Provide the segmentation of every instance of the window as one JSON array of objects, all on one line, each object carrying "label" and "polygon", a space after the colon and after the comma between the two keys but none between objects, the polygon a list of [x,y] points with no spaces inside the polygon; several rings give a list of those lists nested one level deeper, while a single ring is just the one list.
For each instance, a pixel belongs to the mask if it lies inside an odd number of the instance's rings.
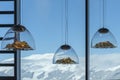
[{"label": "window", "polygon": [[[104,8],[105,9],[104,13],[105,17],[104,15],[104,21],[105,27],[109,29],[112,32],[116,39],[118,44],[118,47],[113,49],[99,49],[91,48],[90,46],[90,80],[115,80],[120,79],[119,74],[120,76],[119,72],[120,66],[119,68],[120,63],[119,58],[120,56],[119,51],[120,53],[119,47],[120,49],[119,42],[120,39],[119,34],[119,26],[120,26],[119,22],[120,18],[119,16],[120,12],[118,11],[119,7],[119,5],[120,1],[118,0],[104,0],[105,3]],[[89,24],[90,28],[89,28],[90,30],[90,40],[91,40],[95,33],[99,28],[103,27],[102,24],[102,6],[103,8],[102,0],[88,0],[90,1],[89,5],[90,3],[90,12],[89,16],[90,18],[89,22],[90,20],[90,26]]]},{"label": "window", "polygon": [[23,51],[21,52],[23,57],[22,62],[22,71],[21,76],[22,74],[22,79],[26,79],[27,78],[30,80],[36,79],[51,80],[85,80],[85,1],[83,0],[69,0],[69,8],[68,12],[69,16],[69,36],[68,41],[69,45],[71,45],[79,56],[79,59],[80,63],[76,65],[60,65],[52,64],[53,55],[60,46],[64,44],[64,27],[65,21],[64,16],[65,18],[64,9],[64,1],[66,0],[38,0],[34,1],[30,0],[28,5],[28,1],[24,0],[22,2],[22,24],[26,26],[29,29],[33,36],[35,40],[36,44],[36,50],[27,52]]},{"label": "window", "polygon": [[[75,65],[62,65],[52,64],[53,55],[60,46],[64,44],[64,39],[65,33],[64,35],[65,29],[64,31],[65,21],[65,14],[64,1],[66,0],[29,0],[29,4],[27,0],[21,0],[21,24],[25,25],[27,29],[31,32],[35,40],[36,44],[36,50],[32,51],[21,51],[21,76],[22,80],[27,80],[25,79],[34,80],[34,79],[43,80],[85,80],[86,75],[85,74],[85,59],[86,61],[85,54],[85,49],[86,45],[85,40],[86,40],[85,29],[85,21],[86,17],[85,12],[85,0],[69,0],[68,13],[68,23],[69,21],[68,27],[69,25],[68,34],[68,42],[76,52],[79,57],[79,64]],[[118,0],[103,0],[105,1],[104,10],[104,27],[108,28],[113,34],[117,41],[118,45],[118,47],[113,49],[99,49],[91,48],[91,42],[92,38],[96,32],[99,28],[103,27],[103,5],[102,0],[89,0],[89,32],[89,50],[90,48],[89,59],[90,64],[89,67],[89,80],[115,80],[120,79],[120,63],[119,59],[120,55],[119,42],[120,39],[119,34],[119,24],[120,18],[119,5],[120,1]],[[14,59],[12,59],[16,56],[13,54],[8,54],[9,50],[8,52],[3,52],[3,54],[0,50],[0,66],[0,76],[5,76],[14,77],[16,68],[15,69],[14,64],[16,64]],[[8,1],[7,3],[2,1],[2,3],[0,0],[0,27],[1,25],[5,27],[6,26],[2,24],[7,24],[11,26],[15,23],[14,20],[14,2]],[[2,37],[9,28],[1,28],[0,31],[0,38]],[[16,52],[12,52],[10,53],[14,53]],[[7,13],[5,12],[8,11]]]}]

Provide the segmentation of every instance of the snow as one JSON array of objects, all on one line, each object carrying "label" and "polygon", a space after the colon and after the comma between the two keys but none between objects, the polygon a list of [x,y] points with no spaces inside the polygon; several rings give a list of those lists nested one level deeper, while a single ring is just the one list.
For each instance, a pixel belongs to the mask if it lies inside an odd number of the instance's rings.
[{"label": "snow", "polygon": [[[52,53],[47,53],[43,54],[35,54],[25,57],[22,58],[21,70],[22,72],[22,80],[85,80],[80,78],[83,78],[81,77],[85,75],[84,72],[85,72],[84,69],[84,62],[79,62],[81,63],[80,65],[78,64],[65,65],[59,64],[61,65],[53,64],[52,63],[53,56],[54,54]],[[4,73],[4,74],[8,75],[9,71],[7,74],[6,71],[14,70],[13,69],[9,69],[7,68],[5,69],[0,69],[1,70],[0,72]],[[14,59],[10,59],[2,61],[3,62],[10,62]],[[86,60],[82,60],[83,58],[82,59],[81,57],[81,61],[85,61]]]},{"label": "snow", "polygon": [[[83,57],[79,57],[80,61],[80,64],[65,65],[61,65],[53,64],[52,63],[53,54],[51,53],[47,53],[43,54],[35,54],[25,57],[22,58],[22,65],[21,69],[22,73],[22,80],[85,80],[85,58]],[[120,59],[120,54],[116,53],[112,53],[114,54],[103,54],[105,55],[98,54],[100,55],[95,54],[90,56],[90,80],[111,80],[120,79],[120,64],[119,57]],[[12,74],[12,72],[13,68],[8,68],[4,67],[6,68],[0,68],[0,75],[8,75]],[[3,60],[2,62],[12,62],[13,59]]]}]

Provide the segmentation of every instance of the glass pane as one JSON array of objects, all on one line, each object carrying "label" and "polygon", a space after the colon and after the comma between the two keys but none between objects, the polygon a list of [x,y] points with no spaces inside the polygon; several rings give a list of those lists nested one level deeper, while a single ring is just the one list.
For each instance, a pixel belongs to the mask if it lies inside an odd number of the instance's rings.
[{"label": "glass pane", "polygon": [[8,2],[0,2],[0,11],[13,11],[14,9],[14,2],[10,1]]},{"label": "glass pane", "polygon": [[[4,36],[9,29],[10,28],[0,28],[0,37],[4,37]],[[1,41],[0,40],[0,42],[1,42]]]},{"label": "glass pane", "polygon": [[5,76],[6,77],[10,76],[14,76],[14,67],[9,67],[3,66],[1,67],[0,65],[0,77],[3,76],[1,77]]},{"label": "glass pane", "polygon": [[[21,73],[22,75],[22,80],[26,79],[33,80],[35,79],[33,78],[40,80],[85,80],[85,31],[85,6],[85,0],[68,0],[69,2],[69,9],[68,13],[69,19],[69,34],[68,42],[71,47],[74,48],[74,49],[76,53],[79,57],[79,64],[64,65],[58,64],[59,65],[53,64],[52,63],[54,54],[59,47],[64,44],[64,32],[65,18],[64,9],[65,11],[64,5],[64,1],[66,0],[30,0],[28,5],[28,1],[26,0],[21,0],[23,1],[22,11],[22,24],[26,26],[27,28],[32,34],[35,40],[36,44],[36,50],[26,52],[22,51],[22,63],[21,61],[22,67]],[[32,4],[32,8],[31,6]]]},{"label": "glass pane", "polygon": [[0,64],[3,63],[14,63],[14,54],[10,54],[2,53],[4,54],[0,54]]},{"label": "glass pane", "polygon": [[14,15],[12,14],[8,14],[10,15],[0,15],[0,24],[14,24]]},{"label": "glass pane", "polygon": [[[28,50],[26,51],[31,50],[35,49],[35,45],[34,47],[35,43],[34,45],[34,40],[31,34],[28,30],[27,28],[26,28],[22,25],[17,25],[15,26],[14,26],[10,29],[8,30],[3,39],[1,45],[2,49],[9,50]],[[19,33],[19,37],[21,38],[17,39],[16,40],[15,35],[16,31],[18,35]]]},{"label": "glass pane", "polygon": [[[90,80],[119,80],[120,78],[120,60],[119,62],[120,54],[120,39],[119,32],[120,26],[119,28],[120,24],[119,25],[120,17],[120,13],[119,9],[120,5],[119,6],[120,0],[90,0],[90,5],[89,10],[90,8],[90,15],[89,13],[90,19],[90,29],[89,27],[90,31],[90,44],[91,42],[91,41],[96,31],[103,27],[103,2],[101,1],[104,1],[104,27],[110,30],[112,34],[113,34],[117,41],[117,47],[115,48],[101,48],[103,49],[96,48],[98,49],[94,48],[91,48],[91,45],[90,48]],[[107,35],[104,39],[104,40],[108,38],[108,36],[110,41],[111,39],[110,35]],[[99,37],[103,35],[99,34]],[[96,38],[99,39],[101,38]],[[103,39],[102,37],[101,39]]]}]

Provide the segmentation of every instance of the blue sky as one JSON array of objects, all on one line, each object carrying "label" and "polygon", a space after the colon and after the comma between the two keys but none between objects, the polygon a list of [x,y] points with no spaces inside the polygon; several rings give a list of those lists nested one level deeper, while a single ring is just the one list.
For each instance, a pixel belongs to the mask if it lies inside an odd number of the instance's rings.
[{"label": "blue sky", "polygon": [[[22,24],[26,26],[30,31],[34,37],[36,44],[36,50],[35,50],[31,52],[23,52],[23,54],[35,53],[54,53],[60,46],[60,45],[64,44],[64,23],[65,25],[64,16],[64,0],[38,0],[32,1],[34,0],[29,0],[29,4],[27,0],[23,0],[22,3]],[[84,22],[85,18],[84,9],[84,1],[82,0],[70,0],[69,3],[69,14],[68,12],[69,18],[69,38],[69,44],[75,49],[76,53],[80,56],[84,56],[85,52],[85,26]]]},{"label": "blue sky", "polygon": [[[63,31],[64,25],[64,0],[38,0],[34,1],[30,0],[28,5],[26,0],[24,0],[22,6],[23,6],[22,11],[22,23],[28,27],[28,28],[34,36],[36,44],[36,50],[33,52],[31,53],[54,53],[57,49],[58,47],[64,43],[64,35]],[[85,24],[84,4],[84,0],[69,0],[69,43],[75,50],[79,56],[84,56],[85,52]],[[105,27],[109,29],[112,32],[116,39],[118,43],[118,48],[112,49],[94,49],[90,48],[90,54],[103,53],[103,54],[108,53],[118,53],[120,52],[119,41],[120,39],[119,34],[119,29],[120,23],[119,25],[120,18],[119,13],[120,15],[119,6],[120,0],[105,0]],[[98,29],[102,27],[102,0],[90,0],[90,8],[89,6],[90,12],[90,34],[90,39],[89,44],[94,34]]]},{"label": "blue sky", "polygon": [[[54,53],[60,46],[60,45],[64,44],[64,21],[64,0],[28,0],[22,0],[21,10],[22,24],[26,26],[26,27],[32,34],[34,38],[36,45],[36,50],[32,51],[27,51],[29,52],[22,51],[22,55],[24,56],[39,53],[37,54],[50,53]],[[69,0],[69,44],[75,49],[76,53],[80,56],[84,56],[85,54],[85,13],[84,0]],[[106,0],[107,2],[105,6],[105,23],[106,27],[110,29],[110,30],[116,38],[118,42],[118,48],[114,49],[106,49],[108,50],[102,49],[91,49],[90,47],[90,53],[94,54],[97,53],[119,53],[120,51],[119,43],[120,43],[119,29],[120,23],[119,25],[120,18],[119,13],[120,15],[119,6],[120,0]],[[102,4],[102,0],[90,0],[90,35],[90,41],[94,33],[101,27],[102,13],[101,15]],[[1,29],[0,36],[1,36],[8,30],[5,30]]]},{"label": "blue sky", "polygon": [[[55,53],[58,48],[63,44],[64,44],[64,27],[65,23],[64,16],[65,18],[64,5],[64,0],[29,0],[29,3],[28,0],[21,0],[21,21],[22,25],[26,26],[26,28],[30,31],[34,38],[36,45],[36,50],[30,51],[22,51],[22,56],[25,56],[33,54],[38,54],[51,53]],[[69,39],[68,44],[71,45],[79,56],[84,56],[85,52],[85,16],[84,1],[82,0],[78,0],[72,1],[73,0],[69,1],[69,14],[68,12],[69,20]],[[2,7],[5,8],[0,10],[13,10],[13,6],[10,6],[14,3],[8,3],[7,7],[6,5],[6,3],[0,3],[6,7]],[[10,16],[6,16],[4,17],[0,17],[4,19],[3,22],[5,21],[7,23],[12,23],[13,18],[10,17]],[[6,32],[9,29],[6,29],[2,28],[0,33],[2,37]],[[8,19],[8,17],[9,18],[9,22]],[[8,57],[10,56],[5,56]]]}]

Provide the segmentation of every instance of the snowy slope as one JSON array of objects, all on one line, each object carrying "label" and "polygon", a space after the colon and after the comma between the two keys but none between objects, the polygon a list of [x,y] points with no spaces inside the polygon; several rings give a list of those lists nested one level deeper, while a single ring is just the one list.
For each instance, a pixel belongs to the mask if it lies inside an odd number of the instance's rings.
[{"label": "snowy slope", "polygon": [[91,55],[90,60],[91,63],[90,66],[91,64],[90,69],[90,80],[120,80],[120,59],[119,61],[120,57],[120,54],[118,53],[113,53],[111,54],[97,54]]},{"label": "snowy slope", "polygon": [[[52,64],[52,62],[53,54],[49,53],[45,53],[47,54],[36,54],[22,58],[22,80],[85,80],[83,76],[84,76],[84,71],[85,73],[84,68],[84,60],[82,57],[80,61],[81,64],[73,65],[60,65]],[[8,75],[8,73],[11,73],[9,71],[13,70],[11,69],[8,70],[7,68],[6,70],[2,68],[0,68],[0,73],[6,75],[4,74]],[[5,60],[5,62],[10,61],[12,61],[12,59],[8,59],[10,60]],[[8,71],[7,72],[7,73],[4,72]]]},{"label": "snowy slope", "polygon": [[[85,61],[83,57],[80,57],[80,64],[76,65],[58,65],[52,64],[53,53],[47,53],[45,54],[34,54],[30,56],[24,57],[22,59],[22,80],[85,80],[85,76],[84,63]],[[90,80],[120,80],[120,64],[119,57],[120,59],[120,54],[106,54],[104,55],[92,55],[90,58],[91,63],[90,70]],[[12,74],[12,68],[0,68],[0,75],[8,75]],[[4,62],[12,61],[12,59],[7,59],[9,60],[5,60]],[[113,57],[110,57],[111,56]]]}]

